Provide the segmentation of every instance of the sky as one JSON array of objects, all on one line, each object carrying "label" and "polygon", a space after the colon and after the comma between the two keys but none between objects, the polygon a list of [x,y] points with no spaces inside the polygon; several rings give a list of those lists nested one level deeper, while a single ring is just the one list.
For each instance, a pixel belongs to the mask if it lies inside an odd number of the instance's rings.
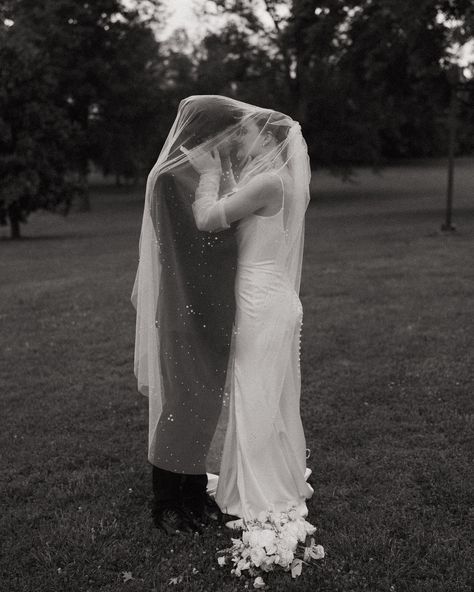
[{"label": "sky", "polygon": [[206,2],[205,0],[163,0],[163,2],[170,14],[165,30],[163,32],[163,36],[166,37],[174,29],[183,27],[187,30],[191,37],[199,36],[204,32],[200,24],[196,15]]},{"label": "sky", "polygon": [[196,19],[192,8],[195,3],[193,0],[166,0],[165,3],[168,10],[172,11],[172,15],[169,21],[169,26],[171,29],[188,24]]},{"label": "sky", "polygon": [[[164,5],[170,13],[167,24],[163,32],[160,36],[165,37],[176,28],[183,27],[187,30],[190,36],[194,38],[204,36],[206,32],[206,25],[197,17],[207,3],[212,10],[213,3],[206,0],[162,0]],[[265,26],[273,27],[273,24],[265,9],[263,0],[261,0],[261,10],[257,8],[257,12]],[[222,18],[215,17],[213,23],[217,22],[222,23]],[[207,19],[209,25],[210,16]]]},{"label": "sky", "polygon": [[[200,36],[204,31],[196,15],[202,8],[206,4],[207,0],[161,0],[162,4],[167,12],[165,21],[167,22],[163,30],[157,30],[157,37],[164,40],[171,32],[177,28],[185,28],[192,37]],[[121,0],[122,4],[128,8],[134,8],[136,4],[135,0]]]}]

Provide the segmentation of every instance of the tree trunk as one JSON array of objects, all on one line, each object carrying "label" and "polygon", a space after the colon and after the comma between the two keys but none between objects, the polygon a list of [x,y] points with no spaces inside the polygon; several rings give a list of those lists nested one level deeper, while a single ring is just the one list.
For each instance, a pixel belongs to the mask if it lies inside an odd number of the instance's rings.
[{"label": "tree trunk", "polygon": [[88,188],[85,188],[84,192],[81,194],[80,199],[79,206],[78,208],[79,212],[88,212],[91,210],[90,199]]},{"label": "tree trunk", "polygon": [[17,240],[21,238],[20,225],[20,214],[18,205],[15,202],[8,207],[8,216],[10,223],[10,236],[12,240]]},{"label": "tree trunk", "polygon": [[87,212],[91,211],[91,206],[90,199],[88,182],[87,177],[87,164],[78,175],[81,181],[82,186],[84,187],[84,191],[81,193],[80,198],[78,210],[80,212]]}]

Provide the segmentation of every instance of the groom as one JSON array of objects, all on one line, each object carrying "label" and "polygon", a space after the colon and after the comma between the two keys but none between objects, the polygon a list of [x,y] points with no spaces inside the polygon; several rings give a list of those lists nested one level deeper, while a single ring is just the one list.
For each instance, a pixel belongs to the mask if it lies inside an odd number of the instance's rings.
[{"label": "groom", "polygon": [[160,195],[161,221],[167,216],[171,229],[160,223],[160,254],[161,270],[159,301],[157,316],[160,339],[160,364],[162,380],[163,406],[152,440],[152,469],[154,500],[153,514],[155,525],[168,533],[200,531],[200,525],[217,519],[220,513],[218,506],[207,494],[206,460],[221,412],[234,316],[234,292],[235,266],[229,265],[229,255],[236,257],[236,246],[233,228],[215,235],[209,240],[209,234],[198,230],[189,219],[186,207],[175,208],[177,191],[169,191],[179,177],[179,171],[175,171],[172,181],[165,174],[162,180],[167,189]]},{"label": "groom", "polygon": [[[197,229],[190,210],[199,177],[186,160],[182,165],[160,176],[154,189],[153,214],[156,235],[159,239],[161,272],[156,324],[159,330],[163,406],[157,426],[153,426],[149,459],[152,464],[153,502],[154,525],[169,534],[200,532],[203,525],[219,518],[220,509],[207,492],[206,459],[221,412],[235,309],[234,294],[237,248],[233,228],[211,235]],[[224,130],[235,121],[228,115],[211,111],[200,115],[197,128],[190,123],[188,136],[197,144],[202,143],[199,126],[205,128],[206,135]],[[193,141],[188,139],[187,147],[192,148]]]}]

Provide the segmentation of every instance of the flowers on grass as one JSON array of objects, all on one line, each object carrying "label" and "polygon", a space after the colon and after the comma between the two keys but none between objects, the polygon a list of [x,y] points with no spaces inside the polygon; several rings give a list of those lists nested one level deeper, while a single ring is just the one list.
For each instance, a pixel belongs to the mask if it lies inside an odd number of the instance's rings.
[{"label": "flowers on grass", "polygon": [[244,527],[240,538],[232,538],[232,547],[219,551],[223,556],[217,558],[220,566],[226,565],[228,558],[233,565],[231,573],[239,578],[245,572],[254,577],[254,588],[265,588],[265,582],[261,576],[265,573],[281,568],[285,571],[290,571],[294,579],[302,573],[303,563],[312,564],[317,560],[324,558],[325,554],[322,546],[316,544],[312,536],[315,532],[316,528],[299,515],[294,507],[286,512],[261,512],[256,519],[249,521],[243,521]]}]

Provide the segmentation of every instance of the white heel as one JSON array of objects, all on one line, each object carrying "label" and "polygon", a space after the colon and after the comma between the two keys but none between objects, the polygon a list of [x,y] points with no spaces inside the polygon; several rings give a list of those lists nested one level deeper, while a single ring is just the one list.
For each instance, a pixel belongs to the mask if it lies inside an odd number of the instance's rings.
[{"label": "white heel", "polygon": [[233,530],[243,530],[243,521],[242,519],[239,519],[235,520],[229,521],[225,523],[225,526]]}]

